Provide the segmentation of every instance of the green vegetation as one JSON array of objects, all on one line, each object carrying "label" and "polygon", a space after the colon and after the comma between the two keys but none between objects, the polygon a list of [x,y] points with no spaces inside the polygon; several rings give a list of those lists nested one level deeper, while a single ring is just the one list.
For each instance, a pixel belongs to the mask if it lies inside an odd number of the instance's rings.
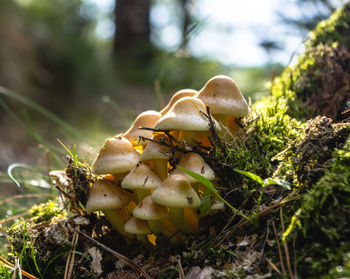
[{"label": "green vegetation", "polygon": [[296,241],[298,271],[302,278],[318,278],[322,274],[325,278],[346,277],[350,275],[349,269],[350,267],[349,255],[350,251],[350,229],[348,225],[350,221],[350,137],[342,148],[338,149],[333,153],[333,162],[324,175],[303,198],[298,219],[301,225],[299,228],[295,228],[294,235]]},{"label": "green vegetation", "polygon": [[[350,123],[335,123],[338,110],[349,92],[348,70],[345,66],[350,64],[348,31],[350,27],[350,2],[327,21],[320,23],[307,42],[307,48],[295,66],[289,67],[271,85],[272,95],[254,104],[251,115],[243,124],[243,128],[232,138],[223,142],[223,148],[218,146],[214,157],[208,161],[220,179],[212,183],[195,174],[187,172],[196,178],[209,189],[202,196],[201,212],[204,216],[198,236],[188,236],[182,246],[165,248],[163,242],[153,251],[143,251],[112,233],[103,216],[89,215],[87,224],[80,225],[97,239],[131,258],[137,258],[138,264],[150,267],[159,261],[165,265],[152,272],[159,278],[176,278],[181,271],[180,262],[167,260],[169,255],[180,255],[186,273],[193,266],[204,268],[209,265],[215,270],[217,278],[243,278],[248,275],[272,273],[275,277],[288,275],[282,264],[294,265],[300,278],[333,278],[350,276],[350,137]],[[92,245],[81,237],[76,247],[73,243],[74,228],[77,224],[68,214],[57,207],[57,200],[32,207],[27,213],[31,218],[18,220],[5,231],[10,245],[8,252],[11,262],[18,258],[23,269],[41,278],[63,278],[69,252],[80,256],[73,270],[73,278],[98,278],[91,270],[91,257],[83,251]],[[184,58],[158,53],[159,65],[163,65],[163,71],[151,67],[147,77],[135,72],[134,78],[142,83],[154,79],[156,71],[161,73],[157,78],[160,91],[174,90],[180,84],[198,89],[210,75],[223,70],[221,65]],[[68,194],[82,192],[74,198],[85,198],[88,182],[86,165],[78,161],[77,151],[74,144],[74,148],[63,147],[72,156],[68,172],[77,188]],[[213,218],[210,212],[211,192],[232,210],[227,209]],[[114,270],[115,258],[103,254],[104,275]],[[1,266],[0,278],[11,278],[12,272]],[[3,202],[0,209],[2,218],[8,214],[7,202]],[[48,116],[62,127],[71,132],[70,127]],[[279,255],[280,246],[284,247],[283,257]],[[31,103],[25,102],[30,108],[38,109]],[[332,118],[314,116],[319,113]],[[27,179],[15,178],[21,183]],[[278,218],[278,207],[282,208]],[[14,110],[7,110],[14,116]],[[285,247],[290,247],[290,254]],[[289,275],[295,271],[288,270]],[[43,112],[39,106],[39,113]]]},{"label": "green vegetation", "polygon": [[300,120],[309,119],[318,115],[324,115],[333,118],[337,117],[337,113],[346,100],[350,97],[350,93],[348,93],[349,81],[346,74],[348,70],[347,66],[350,60],[350,42],[348,34],[350,23],[350,3],[346,3],[344,7],[335,12],[330,19],[319,23],[315,31],[311,32],[310,38],[306,41],[306,49],[305,53],[299,56],[297,64],[289,67],[284,71],[280,77],[275,79],[271,87],[272,95],[271,99],[284,99],[288,106],[288,114]]}]

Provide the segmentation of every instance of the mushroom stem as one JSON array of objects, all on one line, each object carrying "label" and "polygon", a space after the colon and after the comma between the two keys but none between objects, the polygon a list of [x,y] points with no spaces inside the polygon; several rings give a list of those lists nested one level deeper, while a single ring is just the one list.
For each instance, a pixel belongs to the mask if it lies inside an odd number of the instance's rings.
[{"label": "mushroom stem", "polygon": [[166,178],[168,174],[167,165],[168,160],[166,159],[153,159],[153,164],[155,173],[157,174],[162,181]]},{"label": "mushroom stem", "polygon": [[150,195],[150,190],[146,189],[135,189],[136,199],[137,197],[137,202],[141,202],[146,196]]},{"label": "mushroom stem", "polygon": [[179,140],[183,139],[187,144],[191,144],[195,143],[197,135],[197,132],[191,131],[181,130],[179,137]]},{"label": "mushroom stem", "polygon": [[103,210],[103,212],[106,218],[112,225],[113,229],[114,229],[120,234],[129,238],[133,238],[133,234],[127,233],[124,229],[124,225],[127,221],[123,213],[123,208],[121,209],[115,209],[107,210]]},{"label": "mushroom stem", "polygon": [[187,220],[184,215],[184,208],[178,208],[170,207],[170,220],[179,231],[183,233],[188,233],[190,234],[195,233],[195,230],[190,224]]},{"label": "mushroom stem", "polygon": [[136,234],[136,237],[138,241],[142,242],[145,246],[149,246],[150,244],[147,238],[147,235],[145,234]]},{"label": "mushroom stem", "polygon": [[213,117],[220,123],[225,127],[228,129],[229,129],[229,122],[228,117],[227,115],[217,114],[213,114]]}]

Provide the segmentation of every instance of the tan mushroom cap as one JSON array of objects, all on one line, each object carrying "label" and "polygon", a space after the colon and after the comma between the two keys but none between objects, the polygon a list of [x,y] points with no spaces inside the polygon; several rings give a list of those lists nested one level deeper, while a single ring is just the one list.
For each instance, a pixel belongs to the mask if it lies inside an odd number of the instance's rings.
[{"label": "tan mushroom cap", "polygon": [[171,108],[163,117],[159,119],[155,126],[155,129],[166,130],[174,130],[197,131],[209,131],[209,120],[202,114],[206,112],[206,107],[204,103],[200,100],[196,98],[190,97],[184,97],[175,102]]},{"label": "tan mushroom cap", "polygon": [[[184,168],[203,176],[209,180],[211,181],[215,179],[215,173],[199,154],[191,152],[184,155],[183,156],[180,161],[178,165]],[[194,183],[199,182],[191,176],[185,173],[176,167],[172,174],[179,174],[183,175],[187,178],[190,183]]]},{"label": "tan mushroom cap", "polygon": [[113,137],[108,139],[107,139],[105,143],[99,152],[97,156],[92,164],[92,171],[96,174],[116,174],[126,172],[131,170],[137,163],[140,155],[136,152],[131,143],[126,139],[122,137]]},{"label": "tan mushroom cap", "polygon": [[147,221],[142,220],[134,217],[132,217],[129,221],[125,223],[124,228],[124,229],[126,232],[138,235],[146,234],[150,234],[151,232],[151,230],[147,222]]},{"label": "tan mushroom cap", "polygon": [[[152,138],[153,134],[153,132],[152,131],[140,129],[141,127],[154,128],[154,127],[156,123],[162,116],[162,114],[156,111],[150,110],[139,114],[131,126],[123,135],[123,136],[131,142],[134,143],[138,142],[140,136],[148,138]],[[143,145],[147,143],[147,142],[141,140],[139,143]]]},{"label": "tan mushroom cap", "polygon": [[222,75],[218,75],[210,79],[200,91],[194,96],[203,101],[205,105],[209,106],[211,114],[220,114],[229,115],[235,117],[243,117],[248,115],[250,111],[249,107],[246,101],[240,91],[237,85],[230,77]]},{"label": "tan mushroom cap", "polygon": [[96,180],[92,186],[89,191],[89,195],[86,206],[86,210],[88,213],[96,211],[112,209],[118,209],[123,207],[127,205],[131,199],[130,195],[125,191],[118,186],[113,182],[109,180],[105,179],[99,179],[101,180]]},{"label": "tan mushroom cap", "polygon": [[133,211],[132,213],[136,218],[144,220],[148,220],[153,221],[165,219],[169,217],[169,213],[168,209],[164,206],[157,204],[152,201],[151,196],[147,196],[141,201]]},{"label": "tan mushroom cap", "polygon": [[169,175],[163,182],[163,186],[157,189],[153,192],[151,197],[153,202],[166,206],[176,208],[196,208],[200,206],[200,200],[198,196],[194,190],[185,176],[179,174]]},{"label": "tan mushroom cap", "polygon": [[[142,154],[141,153],[140,161],[158,159],[162,159],[167,160],[172,156],[166,151],[170,150],[170,148],[166,146],[158,144],[158,143],[151,141],[150,141],[145,148]],[[152,137],[152,139],[157,141],[162,140],[162,139],[167,140],[166,136],[162,134],[157,134]]]},{"label": "tan mushroom cap", "polygon": [[155,189],[162,186],[162,182],[160,178],[151,169],[147,164],[138,163],[123,180],[121,184],[122,187],[128,189],[142,189],[146,190]]},{"label": "tan mushroom cap", "polygon": [[198,91],[191,89],[182,89],[184,90],[177,91],[171,98],[169,102],[166,107],[165,107],[159,112],[163,115],[165,115],[170,109],[176,101],[184,97],[193,97],[196,93],[197,95]]}]

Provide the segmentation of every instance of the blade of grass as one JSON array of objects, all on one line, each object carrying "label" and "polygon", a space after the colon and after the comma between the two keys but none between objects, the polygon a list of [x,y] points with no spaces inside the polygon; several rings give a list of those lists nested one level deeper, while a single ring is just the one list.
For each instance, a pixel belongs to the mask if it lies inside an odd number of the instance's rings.
[{"label": "blade of grass", "polygon": [[[7,260],[0,256],[0,262],[3,262],[3,264],[0,263],[0,265],[1,265],[9,269],[13,269],[14,267],[14,265],[7,261]],[[21,274],[29,278],[30,279],[40,279],[31,274],[23,270],[21,270]]]},{"label": "blade of grass", "polygon": [[0,94],[1,94],[26,106],[38,112],[54,122],[64,129],[66,132],[79,139],[81,139],[82,135],[75,129],[69,124],[60,118],[56,115],[40,105],[33,101],[28,98],[25,97],[2,86],[0,86]]}]

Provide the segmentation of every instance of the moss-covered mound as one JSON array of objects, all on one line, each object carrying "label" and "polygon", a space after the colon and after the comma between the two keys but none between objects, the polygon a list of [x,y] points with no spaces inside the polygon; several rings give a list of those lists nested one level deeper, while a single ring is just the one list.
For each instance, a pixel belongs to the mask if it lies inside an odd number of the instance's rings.
[{"label": "moss-covered mound", "polygon": [[301,228],[300,232],[297,236],[297,262],[299,274],[304,278],[320,278],[320,275],[324,275],[328,278],[337,278],[350,276],[350,173],[350,139],[348,139],[344,147],[335,151],[333,155],[334,161],[329,169],[326,173],[313,188],[304,196],[300,214]]},{"label": "moss-covered mound", "polygon": [[309,38],[306,43],[306,50],[304,54],[300,56],[296,65],[287,68],[280,77],[275,79],[271,88],[272,92],[272,98],[281,98],[285,99],[288,105],[288,114],[300,120],[308,119],[320,115],[324,115],[333,119],[345,117],[342,114],[346,107],[346,103],[350,100],[350,38],[349,34],[350,24],[350,2],[334,13],[329,20],[320,22],[315,30],[311,33]]}]

